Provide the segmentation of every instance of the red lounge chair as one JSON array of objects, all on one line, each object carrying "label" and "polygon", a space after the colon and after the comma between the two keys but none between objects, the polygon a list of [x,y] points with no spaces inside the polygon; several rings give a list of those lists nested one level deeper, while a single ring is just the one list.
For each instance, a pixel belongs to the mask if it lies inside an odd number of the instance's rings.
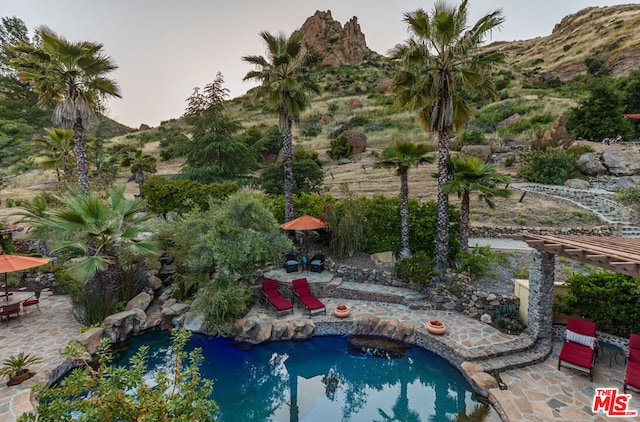
[{"label": "red lounge chair", "polygon": [[308,282],[306,278],[299,279],[293,280],[293,286],[295,294],[298,300],[299,304],[302,303],[306,307],[308,311],[310,316],[314,313],[318,313],[322,312],[326,315],[326,308],[324,304],[312,294],[309,287]]},{"label": "red lounge chair", "polygon": [[277,318],[281,314],[289,312],[294,313],[294,307],[292,303],[280,294],[278,287],[278,284],[276,280],[264,280],[262,283],[262,288],[264,297],[275,309]]},{"label": "red lounge chair", "polygon": [[558,367],[558,371],[563,366],[579,370],[588,373],[591,381],[593,380],[593,366],[595,357],[596,341],[595,335],[596,331],[596,324],[592,322],[570,318],[567,323],[566,338],[559,356]]},{"label": "red lounge chair", "polygon": [[630,335],[629,352],[624,383],[624,393],[626,394],[627,390],[627,386],[630,386],[640,390],[640,335],[632,334]]}]

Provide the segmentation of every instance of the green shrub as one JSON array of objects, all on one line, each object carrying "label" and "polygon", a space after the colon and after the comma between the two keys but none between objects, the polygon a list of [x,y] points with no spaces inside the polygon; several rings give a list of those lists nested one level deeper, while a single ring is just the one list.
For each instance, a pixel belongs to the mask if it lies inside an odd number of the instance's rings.
[{"label": "green shrub", "polygon": [[572,160],[565,150],[557,148],[544,152],[533,150],[523,154],[524,160],[524,165],[517,174],[532,182],[556,185],[563,185],[566,180],[578,177],[582,175],[575,166]]},{"label": "green shrub", "polygon": [[516,157],[515,155],[511,155],[506,158],[504,162],[505,167],[512,167],[516,161]]},{"label": "green shrub", "polygon": [[304,136],[311,137],[315,137],[321,134],[322,130],[322,128],[319,124],[315,123],[305,125],[302,129],[302,133]]},{"label": "green shrub", "polygon": [[[294,152],[293,161],[294,194],[317,192],[321,192],[324,179],[324,174],[317,152],[299,148]],[[284,195],[284,163],[280,161],[263,168],[258,179],[258,183],[264,192],[270,195]]]},{"label": "green shrub", "polygon": [[484,135],[481,131],[475,130],[464,130],[457,138],[451,145],[451,150],[460,151],[463,146],[468,145],[486,145]]},{"label": "green shrub", "polygon": [[509,303],[502,306],[495,311],[495,323],[500,327],[506,330],[511,331],[515,331],[517,332],[523,330],[523,325],[520,320],[519,316],[519,312],[514,304]]},{"label": "green shrub", "polygon": [[432,278],[435,272],[435,260],[427,255],[424,251],[419,251],[409,258],[401,259],[397,261],[394,268],[395,276],[400,279],[415,282],[425,286],[430,286],[432,283]]},{"label": "green shrub", "polygon": [[623,188],[616,192],[615,197],[617,201],[625,205],[630,206],[634,210],[636,219],[639,219],[640,215],[640,185],[635,185],[633,186],[627,186]]},{"label": "green shrub", "polygon": [[587,275],[575,274],[569,277],[565,282],[568,291],[568,295],[556,295],[561,303],[554,308],[557,312],[569,315],[575,315],[596,322],[598,329],[627,339],[630,333],[640,333],[640,307],[637,302],[640,297],[640,285],[638,279],[621,274],[599,271]]},{"label": "green shrub", "polygon": [[458,259],[460,264],[459,269],[462,271],[466,271],[472,279],[475,279],[487,275],[497,275],[496,266],[505,264],[507,261],[505,257],[500,253],[492,250],[490,246],[486,246],[480,246],[472,248],[471,252],[465,253],[461,251]]},{"label": "green shrub", "polygon": [[219,277],[219,278],[200,287],[193,304],[195,310],[203,314],[204,320],[203,324],[209,333],[219,335],[233,335],[233,323],[246,313],[247,307],[252,295],[251,292],[245,284],[235,280],[231,277]]},{"label": "green shrub", "polygon": [[340,135],[330,141],[330,148],[327,154],[333,159],[347,158],[351,156],[353,148],[344,135]]}]

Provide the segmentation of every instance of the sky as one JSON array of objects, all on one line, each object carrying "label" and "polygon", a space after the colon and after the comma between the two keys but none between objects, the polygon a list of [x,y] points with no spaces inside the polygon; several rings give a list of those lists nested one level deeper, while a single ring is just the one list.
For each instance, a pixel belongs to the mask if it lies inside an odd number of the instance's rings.
[{"label": "sky", "polygon": [[[70,41],[90,41],[103,44],[105,53],[111,57],[119,68],[110,75],[119,84],[122,98],[109,101],[107,116],[135,129],[143,123],[153,127],[163,121],[183,116],[187,100],[195,87],[202,87],[213,81],[217,72],[222,73],[231,98],[242,95],[256,83],[242,83],[242,77],[253,68],[242,61],[241,56],[266,54],[258,33],[264,30],[274,33],[283,32],[288,35],[318,10],[331,10],[333,18],[343,24],[356,15],[369,48],[384,55],[394,46],[407,38],[406,26],[402,21],[404,13],[421,8],[430,11],[434,1],[398,0],[94,0],[0,0],[0,17],[16,16],[24,21],[31,34],[36,27],[44,24]],[[522,40],[549,35],[562,18],[587,7],[606,6],[629,3],[624,1],[554,0],[520,1],[469,0],[470,25],[485,14],[501,8],[506,20],[500,31],[494,32],[490,41],[505,41]]]}]

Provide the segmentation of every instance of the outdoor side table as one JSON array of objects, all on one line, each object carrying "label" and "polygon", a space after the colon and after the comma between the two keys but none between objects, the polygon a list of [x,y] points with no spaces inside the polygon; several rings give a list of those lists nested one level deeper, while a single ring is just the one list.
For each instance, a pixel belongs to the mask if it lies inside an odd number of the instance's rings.
[{"label": "outdoor side table", "polygon": [[612,360],[617,363],[617,357],[620,355],[624,356],[625,362],[626,364],[626,358],[624,349],[614,344],[609,343],[600,341],[598,344],[598,348],[602,349],[602,353],[601,360],[604,356],[604,352],[607,351],[609,352],[609,366],[611,367]]}]

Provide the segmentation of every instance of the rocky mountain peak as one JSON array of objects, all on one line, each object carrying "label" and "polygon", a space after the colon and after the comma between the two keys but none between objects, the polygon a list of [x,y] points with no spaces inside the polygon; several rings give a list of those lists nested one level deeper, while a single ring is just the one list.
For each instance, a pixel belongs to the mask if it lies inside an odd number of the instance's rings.
[{"label": "rocky mountain peak", "polygon": [[343,27],[339,21],[334,20],[330,10],[325,11],[318,11],[306,20],[300,29],[303,33],[303,42],[307,47],[312,48],[320,53],[324,56],[322,63],[323,66],[329,66],[349,64],[351,65],[360,63],[363,59],[368,49],[366,45],[365,36],[362,32],[356,16],[352,17]]}]

